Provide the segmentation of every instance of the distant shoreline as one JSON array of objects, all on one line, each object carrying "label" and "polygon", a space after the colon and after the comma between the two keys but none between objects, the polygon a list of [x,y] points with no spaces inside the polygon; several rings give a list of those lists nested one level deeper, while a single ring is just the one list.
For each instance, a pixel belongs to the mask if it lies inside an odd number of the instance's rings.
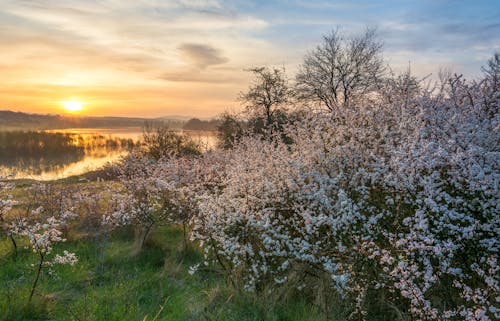
[{"label": "distant shoreline", "polygon": [[118,130],[123,129],[130,131],[130,129],[141,129],[148,123],[156,123],[165,125],[172,129],[176,129],[190,131],[215,131],[221,122],[217,119],[204,120],[194,117],[169,116],[156,118],[137,118],[106,116],[105,117],[83,116],[57,115],[53,115],[33,114],[21,112],[16,112],[8,110],[0,110],[0,131],[46,130],[50,131],[59,130],[83,129],[101,131],[104,129]]}]

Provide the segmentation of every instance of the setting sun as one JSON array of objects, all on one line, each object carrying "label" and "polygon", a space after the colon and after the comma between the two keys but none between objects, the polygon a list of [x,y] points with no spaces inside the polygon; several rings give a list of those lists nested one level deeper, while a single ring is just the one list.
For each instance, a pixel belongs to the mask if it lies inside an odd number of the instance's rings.
[{"label": "setting sun", "polygon": [[77,112],[83,110],[83,107],[84,103],[80,101],[64,101],[63,100],[62,105],[66,111],[71,112]]}]

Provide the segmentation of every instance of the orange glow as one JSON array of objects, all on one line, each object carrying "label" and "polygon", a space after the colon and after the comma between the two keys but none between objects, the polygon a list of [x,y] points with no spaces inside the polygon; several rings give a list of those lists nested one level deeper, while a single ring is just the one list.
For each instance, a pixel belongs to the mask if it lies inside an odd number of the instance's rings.
[{"label": "orange glow", "polygon": [[76,101],[72,100],[73,101],[64,101],[61,103],[64,108],[67,112],[74,113],[76,113],[82,111],[84,103],[80,101]]}]

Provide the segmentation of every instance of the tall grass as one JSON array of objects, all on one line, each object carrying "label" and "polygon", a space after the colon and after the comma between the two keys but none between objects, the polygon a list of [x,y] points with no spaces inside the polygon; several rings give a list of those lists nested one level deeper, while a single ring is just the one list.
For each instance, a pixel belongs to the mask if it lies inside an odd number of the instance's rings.
[{"label": "tall grass", "polygon": [[7,172],[14,171],[28,172],[34,174],[39,174],[46,171],[56,171],[61,169],[70,164],[83,160],[86,156],[99,157],[105,157],[111,152],[119,152],[133,148],[137,144],[131,139],[126,139],[109,136],[95,134],[87,135],[67,133],[36,131],[0,131],[0,167],[3,166],[7,168]]},{"label": "tall grass", "polygon": [[271,289],[265,296],[241,292],[228,285],[218,270],[207,268],[192,276],[188,272],[190,266],[201,260],[201,254],[196,248],[184,249],[181,227],[169,227],[156,230],[140,254],[134,254],[133,230],[129,229],[120,230],[113,234],[107,247],[103,271],[96,268],[100,264],[96,242],[75,230],[69,235],[72,240],[62,246],[66,249],[77,253],[80,259],[78,265],[61,267],[56,270],[57,278],[49,280],[48,274],[42,275],[40,286],[31,304],[26,304],[29,294],[32,257],[27,251],[21,251],[17,261],[12,260],[11,246],[4,241],[0,241],[0,320],[5,321],[56,320],[67,321],[88,321],[107,320],[112,321],[135,320],[139,321],[152,320],[221,321],[256,321],[265,320],[276,321],[323,320],[318,309],[302,299],[296,297],[279,303]]},{"label": "tall grass", "polygon": [[134,146],[134,142],[130,139],[114,138],[109,136],[99,135],[84,135],[68,133],[49,132],[39,131],[7,131],[5,132],[0,132],[0,157],[5,158],[14,158],[18,157],[31,158],[53,157],[54,155],[69,154],[83,156],[85,152],[91,150],[99,148],[112,149],[117,149],[130,148]]}]

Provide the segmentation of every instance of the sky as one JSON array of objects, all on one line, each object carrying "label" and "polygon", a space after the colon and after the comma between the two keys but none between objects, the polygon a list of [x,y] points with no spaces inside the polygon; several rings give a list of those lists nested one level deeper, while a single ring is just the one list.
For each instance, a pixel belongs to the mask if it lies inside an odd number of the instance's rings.
[{"label": "sky", "polygon": [[411,67],[412,72],[421,77],[436,73],[441,68],[448,68],[469,78],[478,77],[481,67],[500,47],[500,1],[422,0],[339,1],[311,0],[244,1],[204,0],[63,0],[0,0],[0,109],[47,114],[63,114],[69,112],[63,108],[63,101],[83,101],[82,115],[102,116],[155,117],[175,115],[209,118],[226,111],[236,111],[241,107],[235,97],[249,86],[250,76],[246,69],[258,66],[284,66],[291,79],[307,53],[320,43],[323,35],[337,28],[349,36],[361,32],[367,27],[377,28],[379,37],[384,42],[384,58],[396,72]]}]

